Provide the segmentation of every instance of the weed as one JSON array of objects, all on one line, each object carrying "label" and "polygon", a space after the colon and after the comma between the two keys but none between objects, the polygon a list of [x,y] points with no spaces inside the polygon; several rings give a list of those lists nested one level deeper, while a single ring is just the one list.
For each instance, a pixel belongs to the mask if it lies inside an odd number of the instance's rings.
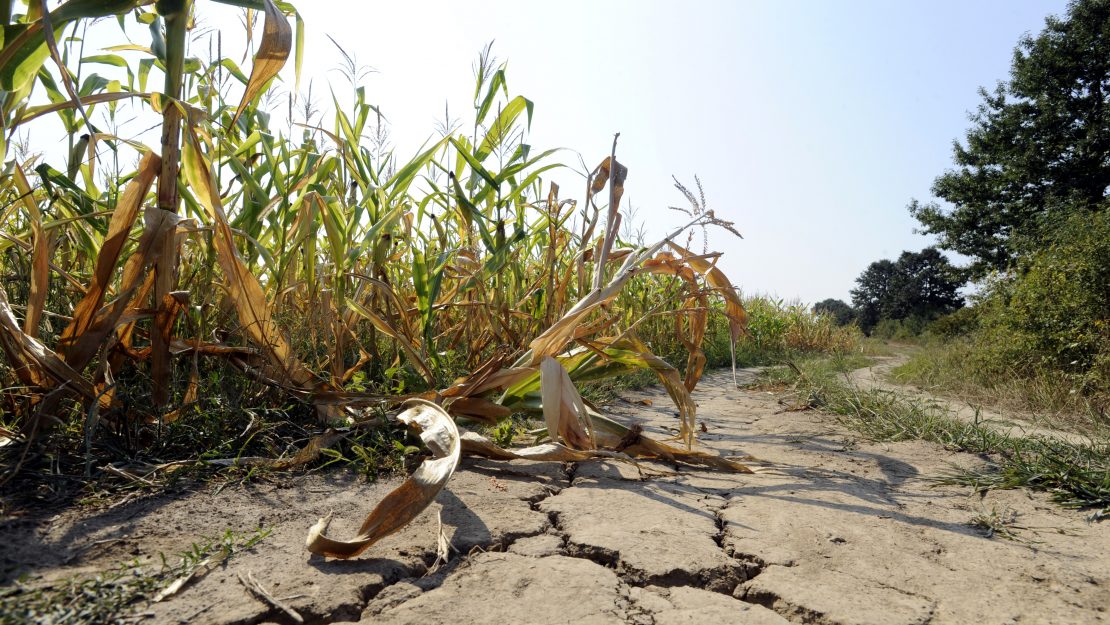
[{"label": "weed", "polygon": [[65,623],[69,625],[113,625],[135,622],[134,609],[144,601],[148,601],[174,581],[193,577],[253,547],[270,535],[271,529],[259,528],[245,536],[228,530],[217,536],[203,538],[178,556],[177,562],[171,563],[160,553],[160,567],[135,560],[119,564],[104,572],[93,576],[78,576],[35,587],[23,580],[0,592],[0,625],[28,625],[46,623]]},{"label": "weed", "polygon": [[969,526],[981,530],[988,539],[997,536],[1010,540],[1020,541],[1019,536],[1012,530],[1017,528],[1016,524],[1017,512],[1009,507],[1000,510],[993,506],[989,512],[983,509],[968,522]]},{"label": "weed", "polygon": [[871,440],[890,441],[924,440],[942,445],[948,449],[989,455],[992,461],[986,468],[970,469],[955,468],[947,474],[936,478],[937,483],[967,485],[979,490],[1025,488],[1049,493],[1053,500],[1066,507],[1092,509],[1092,519],[1110,518],[1110,441],[1102,440],[1081,443],[1041,436],[1011,436],[977,420],[965,421],[952,417],[946,408],[936,403],[883,390],[860,390],[830,373],[838,367],[825,361],[810,361],[793,368],[781,368],[768,376],[794,385],[796,393],[804,404],[837,415],[840,422]]},{"label": "weed", "polygon": [[931,341],[912,351],[908,361],[891,371],[891,380],[901,384],[912,384],[928,391],[1011,410],[1035,413],[1054,427],[1094,435],[1110,428],[1106,398],[1082,392],[1074,379],[1058,371],[1043,368],[1011,366],[1000,370],[994,367],[984,368],[974,354],[977,346],[968,339],[957,338],[947,341]]}]

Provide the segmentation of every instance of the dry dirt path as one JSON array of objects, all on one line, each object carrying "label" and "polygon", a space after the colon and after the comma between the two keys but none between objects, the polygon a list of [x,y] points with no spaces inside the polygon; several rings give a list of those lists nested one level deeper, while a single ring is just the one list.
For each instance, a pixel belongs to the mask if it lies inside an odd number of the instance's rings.
[{"label": "dry dirt path", "polygon": [[[0,527],[5,546],[0,565],[5,585],[21,570],[35,583],[75,573],[91,573],[121,561],[179,553],[203,536],[268,526],[273,533],[260,544],[204,576],[167,601],[138,608],[148,623],[243,624],[292,621],[247,592],[237,577],[248,573],[311,623],[343,621],[416,625],[481,623],[493,625],[577,623],[692,624],[1069,624],[1110,622],[1110,526],[1088,523],[1083,513],[1060,509],[1041,495],[1017,490],[974,495],[965,488],[932,486],[927,477],[983,460],[923,442],[880,444],[860,441],[825,414],[783,411],[774,394],[734,389],[729,374],[713,373],[696,392],[704,447],[728,456],[749,453],[770,462],[774,469],[755,475],[732,475],[647,463],[640,469],[619,463],[563,464],[466,460],[434,506],[406,528],[352,561],[329,561],[308,555],[303,546],[308,527],[321,515],[335,511],[334,534],[351,534],[363,516],[396,482],[365,484],[334,474],[296,476],[276,483],[153,497],[102,511],[69,511],[53,517],[6,520]],[[613,412],[658,434],[677,424],[664,393],[650,388],[612,406]],[[968,522],[990,513],[1015,516],[1017,541],[991,537]],[[434,557],[437,511],[458,555],[436,573],[427,574]]]},{"label": "dry dirt path", "polygon": [[953,417],[967,421],[974,421],[1014,437],[1039,436],[1062,439],[1075,444],[1089,443],[1090,439],[1078,434],[1053,428],[1036,415],[996,409],[976,402],[937,395],[912,385],[897,384],[890,380],[890,373],[909,359],[910,353],[904,348],[895,347],[893,356],[876,357],[872,366],[855,370],[846,376],[848,382],[862,389],[879,389],[892,391],[937,405]]}]

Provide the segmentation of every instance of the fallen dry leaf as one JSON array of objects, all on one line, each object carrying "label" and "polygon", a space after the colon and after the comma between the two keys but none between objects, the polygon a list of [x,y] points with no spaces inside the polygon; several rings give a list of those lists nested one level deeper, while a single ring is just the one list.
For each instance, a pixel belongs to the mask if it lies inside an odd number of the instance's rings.
[{"label": "fallen dry leaf", "polygon": [[425,460],[402,485],[387,495],[369,514],[355,537],[347,541],[333,539],[324,535],[330,521],[330,516],[320,519],[309,531],[305,546],[311,553],[336,558],[345,559],[357,556],[378,541],[400,529],[422,512],[435,498],[453,474],[457,466],[461,452],[460,434],[452,418],[438,405],[424,400],[412,399],[404,403],[407,409],[397,416],[398,420],[418,430],[424,443],[433,454],[432,458]]}]

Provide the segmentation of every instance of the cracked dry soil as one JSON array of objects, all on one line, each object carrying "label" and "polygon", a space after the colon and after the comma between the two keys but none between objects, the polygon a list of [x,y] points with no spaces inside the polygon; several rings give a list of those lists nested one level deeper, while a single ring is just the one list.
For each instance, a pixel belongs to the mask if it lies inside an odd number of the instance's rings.
[{"label": "cracked dry soil", "polygon": [[[1110,536],[1105,525],[1088,524],[1083,513],[1060,509],[1041,495],[1018,490],[978,494],[961,487],[934,486],[927,477],[984,460],[921,442],[881,444],[860,441],[826,414],[783,411],[773,394],[734,389],[729,373],[707,375],[696,392],[703,447],[725,455],[751,454],[771,464],[766,473],[734,475],[655,463],[596,462],[571,465],[466,459],[432,508],[398,533],[352,561],[323,560],[304,551],[306,530],[320,516],[335,511],[334,534],[352,534],[364,515],[396,482],[366,484],[335,474],[297,476],[283,482],[152,497],[102,511],[71,510],[49,517],[11,519],[0,525],[6,548],[0,559],[0,572],[5,586],[22,573],[39,583],[75,574],[92,574],[123,561],[180,553],[201,538],[229,529],[245,534],[260,526],[272,528],[271,536],[163,602],[139,607],[149,623],[242,624],[291,622],[288,616],[251,596],[236,576],[249,573],[309,623],[348,621],[397,624],[525,623],[744,624],[1050,624],[1110,622]],[[658,435],[677,425],[662,389],[647,389],[610,408]],[[968,522],[993,510],[1015,514],[1014,540],[989,537]],[[432,572],[438,511],[456,553],[446,565]],[[651,398],[653,407],[633,402]]]}]

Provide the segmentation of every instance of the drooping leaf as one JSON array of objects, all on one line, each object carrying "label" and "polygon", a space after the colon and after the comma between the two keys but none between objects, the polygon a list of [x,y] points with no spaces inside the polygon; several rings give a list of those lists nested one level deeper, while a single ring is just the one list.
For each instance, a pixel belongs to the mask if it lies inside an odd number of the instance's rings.
[{"label": "drooping leaf", "polygon": [[301,388],[315,387],[315,377],[294,355],[284,334],[273,318],[271,307],[257,278],[247,268],[240,257],[218,191],[214,185],[210,166],[203,154],[200,142],[193,128],[188,126],[185,133],[186,140],[182,156],[183,172],[198,201],[205,207],[214,227],[213,240],[217,250],[217,259],[228,282],[228,290],[243,328],[256,344],[263,348],[270,360],[282,373],[284,378]]},{"label": "drooping leaf", "polygon": [[27,212],[32,232],[32,266],[29,295],[24,323],[24,332],[34,339],[38,337],[40,323],[44,310],[49,284],[50,241],[43,227],[43,216],[34,198],[30,184],[22,168],[17,163],[14,168],[13,182],[20,198],[20,202]]},{"label": "drooping leaf", "polygon": [[263,36],[254,60],[254,65],[242,99],[232,120],[231,125],[235,123],[256,96],[260,94],[268,82],[278,74],[288,59],[292,48],[292,30],[287,19],[275,5],[272,0],[265,0],[265,16]]},{"label": "drooping leaf", "polygon": [[[143,285],[143,277],[158,259],[161,249],[157,244],[176,228],[179,218],[176,214],[153,207],[146,210],[144,230],[136,250],[127,259],[120,278],[116,298],[106,306],[93,308],[95,298],[101,301],[103,297],[102,284],[91,290],[92,297],[86,297],[78,304],[82,306],[80,320],[75,314],[75,320],[65,330],[66,342],[62,343],[66,362],[75,368],[84,368],[101,349],[108,336],[122,324],[134,323],[125,318],[125,313],[132,304],[132,297]],[[106,259],[104,267],[109,267]]]},{"label": "drooping leaf", "polygon": [[671,462],[679,462],[741,473],[756,473],[750,466],[736,460],[692,449],[677,448],[644,435],[639,426],[627,427],[607,417],[595,414],[592,419],[597,426],[599,443],[605,447],[619,449],[631,457],[647,457],[656,458]]},{"label": "drooping leaf", "polygon": [[726,306],[725,311],[730,323],[730,331],[735,341],[747,329],[748,317],[740,297],[732,283],[722,271],[704,257],[696,255],[670,240],[668,243],[683,259],[688,264],[697,272],[703,275],[710,286],[724,298]]},{"label": "drooping leaf", "polygon": [[41,387],[52,381],[54,385],[68,387],[89,401],[95,401],[98,395],[96,389],[76,371],[68,365],[55,353],[36,339],[27,335],[19,326],[6,295],[6,290],[0,287],[0,344],[17,375],[28,386]]},{"label": "drooping leaf", "polygon": [[589,423],[590,418],[581,397],[563,366],[555,358],[547,357],[540,362],[541,382],[541,393],[543,412],[549,435],[554,442],[564,441],[567,446],[573,449],[597,449]]},{"label": "drooping leaf", "polygon": [[424,359],[406,337],[402,334],[390,323],[367,307],[352,299],[347,301],[347,306],[360,316],[370,321],[374,327],[388,336],[396,340],[408,357],[410,361],[417,369],[429,384],[434,384],[435,377],[433,372]]},{"label": "drooping leaf", "polygon": [[[124,246],[127,241],[144,199],[160,169],[160,159],[156,154],[148,152],[140,162],[136,175],[127,186],[118,201],[109,224],[108,230],[96,258],[96,264],[86,293],[75,307],[71,321],[63,331],[59,339],[59,349],[69,362],[76,363],[81,367],[88,362],[92,354],[79,354],[73,348],[77,340],[88,328],[103,304],[105,294],[110,286]],[[89,345],[94,351],[99,346]]]},{"label": "drooping leaf", "polygon": [[708,284],[718,292],[725,301],[725,313],[729,320],[730,330],[730,347],[732,374],[734,382],[736,382],[736,359],[735,352],[736,342],[742,334],[747,332],[748,324],[748,316],[738,292],[723,272],[703,257],[697,256],[670,240],[669,245],[696,271],[704,275]]}]

